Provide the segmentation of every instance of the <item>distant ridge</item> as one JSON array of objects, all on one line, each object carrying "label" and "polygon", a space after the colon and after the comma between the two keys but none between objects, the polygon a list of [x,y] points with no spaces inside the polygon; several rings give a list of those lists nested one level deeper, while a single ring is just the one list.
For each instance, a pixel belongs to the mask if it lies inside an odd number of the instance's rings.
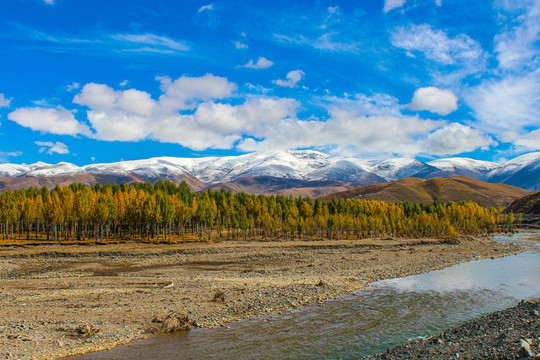
[{"label": "distant ridge", "polygon": [[0,191],[10,188],[18,188],[30,186],[52,186],[74,182],[83,182],[88,184],[109,182],[118,183],[123,182],[168,180],[178,183],[185,180],[194,192],[209,188],[216,189],[222,187],[233,190],[260,193],[274,193],[303,194],[307,196],[315,196],[353,188],[361,185],[376,184],[411,177],[426,179],[438,177],[450,177],[459,175],[486,181],[508,184],[532,190],[540,186],[540,152],[526,154],[500,164],[464,158],[452,158],[435,160],[427,163],[415,159],[405,158],[396,158],[384,160],[371,160],[341,157],[310,150],[277,150],[236,156],[193,158],[165,157],[78,166],[64,162],[53,164],[38,162],[30,165],[20,164],[0,164]]},{"label": "distant ridge", "polygon": [[362,186],[357,188],[334,194],[324,196],[320,198],[328,200],[334,197],[341,198],[353,198],[397,202],[402,201],[425,202],[441,201],[445,202],[473,201],[484,207],[505,207],[517,198],[529,193],[529,191],[513,186],[502,184],[495,184],[461,176],[446,178],[435,178],[427,180],[409,177],[392,182]]}]

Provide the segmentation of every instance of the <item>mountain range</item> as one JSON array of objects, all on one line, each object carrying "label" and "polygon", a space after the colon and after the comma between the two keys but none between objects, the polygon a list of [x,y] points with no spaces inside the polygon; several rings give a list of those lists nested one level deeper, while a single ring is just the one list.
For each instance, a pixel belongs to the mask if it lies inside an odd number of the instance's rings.
[{"label": "mountain range", "polygon": [[466,158],[450,158],[424,162],[409,158],[396,158],[385,160],[371,160],[341,157],[310,150],[277,150],[236,156],[192,158],[164,157],[79,166],[65,162],[50,164],[39,162],[32,164],[0,164],[0,189],[34,186],[53,186],[57,184],[64,185],[73,182],[94,183],[114,182],[155,181],[159,179],[177,182],[186,181],[193,190],[198,191],[208,188],[218,188],[222,187],[236,191],[244,191],[254,193],[281,193],[317,196],[354,188],[359,186],[393,181],[408,177],[427,179],[438,177],[464,176],[485,181],[512,185],[531,190],[540,187],[540,152],[526,154],[502,163],[475,160]]}]

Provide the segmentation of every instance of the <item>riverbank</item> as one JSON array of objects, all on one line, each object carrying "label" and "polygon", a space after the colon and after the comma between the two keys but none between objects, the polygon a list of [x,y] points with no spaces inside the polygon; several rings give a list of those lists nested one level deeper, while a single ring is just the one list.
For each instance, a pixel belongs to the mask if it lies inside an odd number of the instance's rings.
[{"label": "riverbank", "polygon": [[438,335],[422,339],[418,339],[391,349],[385,353],[364,359],[383,359],[387,360],[410,359],[447,359],[454,358],[477,359],[525,359],[540,358],[539,338],[540,334],[540,298],[531,301],[521,302],[516,306],[484,316],[453,329],[448,330]]},{"label": "riverbank", "polygon": [[79,246],[58,246],[15,248],[0,248],[0,305],[3,315],[0,321],[0,358],[35,359],[49,359],[103,349],[150,335],[149,330],[154,326],[153,319],[171,312],[186,314],[196,326],[215,326],[256,314],[267,313],[335,297],[362,287],[375,280],[398,277],[424,272],[471,260],[503,256],[519,252],[525,248],[517,245],[496,243],[490,238],[462,237],[457,245],[434,240],[375,239],[327,241],[294,241],[197,243],[168,245],[130,244]]}]

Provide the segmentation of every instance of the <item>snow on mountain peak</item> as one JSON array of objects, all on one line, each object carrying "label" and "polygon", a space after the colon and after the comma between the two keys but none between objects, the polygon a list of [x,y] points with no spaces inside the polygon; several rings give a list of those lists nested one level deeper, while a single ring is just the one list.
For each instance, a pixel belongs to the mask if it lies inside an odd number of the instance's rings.
[{"label": "snow on mountain peak", "polygon": [[490,173],[490,177],[500,176],[512,174],[517,172],[525,168],[537,169],[540,165],[540,152],[534,152],[532,153],[528,153],[507,161],[503,163],[497,168],[496,168]]},{"label": "snow on mountain peak", "polygon": [[371,168],[372,172],[388,181],[393,181],[401,178],[413,176],[432,167],[417,160],[409,158],[394,158],[392,159],[384,160],[377,163]]},{"label": "snow on mountain peak", "polygon": [[458,157],[431,161],[426,163],[410,158],[394,158],[381,161],[339,157],[312,150],[273,150],[236,156],[191,158],[165,157],[86,165],[81,167],[65,162],[49,164],[40,161],[30,165],[20,164],[0,164],[0,176],[9,177],[40,176],[50,176],[84,174],[126,177],[135,174],[141,179],[174,178],[190,175],[207,184],[231,181],[244,177],[257,176],[267,176],[307,181],[334,180],[345,182],[371,183],[385,181],[391,181],[412,176],[423,178],[438,176],[462,175],[485,180],[503,181],[516,172],[540,169],[540,152],[526,154],[501,164]]},{"label": "snow on mountain peak", "polygon": [[475,160],[473,159],[456,157],[456,158],[439,159],[426,163],[428,164],[442,170],[464,176],[476,178],[484,180],[487,178],[489,172],[497,169],[500,165],[496,163],[487,161]]}]

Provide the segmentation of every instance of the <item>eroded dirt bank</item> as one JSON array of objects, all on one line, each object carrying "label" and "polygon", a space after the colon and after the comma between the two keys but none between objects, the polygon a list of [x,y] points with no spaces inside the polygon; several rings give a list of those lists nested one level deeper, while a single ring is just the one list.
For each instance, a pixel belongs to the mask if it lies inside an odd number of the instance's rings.
[{"label": "eroded dirt bank", "polygon": [[[459,244],[447,244],[434,240],[400,240],[384,239],[319,241],[233,242],[166,245],[129,244],[80,246],[56,246],[0,249],[0,358],[35,359],[48,359],[102,349],[147,336],[153,318],[173,312],[186,314],[198,326],[214,326],[251,315],[282,310],[309,302],[319,301],[355,290],[372,281],[414,274],[476,259],[502,256],[523,251],[521,246],[495,243],[491,238],[461,238]],[[217,292],[224,294],[215,300]]]}]

